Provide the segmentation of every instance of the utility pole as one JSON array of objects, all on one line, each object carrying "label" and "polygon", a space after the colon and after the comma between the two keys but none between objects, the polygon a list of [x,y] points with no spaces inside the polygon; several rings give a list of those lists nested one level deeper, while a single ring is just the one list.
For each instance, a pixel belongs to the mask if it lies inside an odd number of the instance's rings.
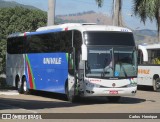
[{"label": "utility pole", "polygon": [[55,23],[55,6],[56,0],[48,0],[48,19],[47,24],[48,26],[56,24]]}]

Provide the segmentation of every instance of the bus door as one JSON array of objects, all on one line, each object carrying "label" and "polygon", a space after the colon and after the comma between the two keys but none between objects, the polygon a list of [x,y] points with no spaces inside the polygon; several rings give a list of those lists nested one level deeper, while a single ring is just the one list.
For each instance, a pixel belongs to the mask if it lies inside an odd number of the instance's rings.
[{"label": "bus door", "polygon": [[[82,36],[80,32],[78,31],[72,31],[72,50],[70,54],[69,55],[69,72],[68,83],[68,87],[70,94],[70,95],[74,96],[78,95],[78,83],[82,78],[80,74],[83,74],[84,70],[82,70],[80,69],[84,69],[80,67],[80,63],[82,63],[81,60],[80,55],[81,57],[81,50],[82,40]],[[82,73],[80,72],[82,71]]]},{"label": "bus door", "polygon": [[68,57],[68,67],[69,71],[68,76],[68,83],[67,88],[68,86],[68,93],[67,91],[68,100],[69,98],[71,102],[73,100],[71,99],[75,96],[76,92],[75,93],[76,85],[76,76],[75,61],[75,48],[73,42],[74,44],[74,31],[72,31],[72,50],[69,52]]}]

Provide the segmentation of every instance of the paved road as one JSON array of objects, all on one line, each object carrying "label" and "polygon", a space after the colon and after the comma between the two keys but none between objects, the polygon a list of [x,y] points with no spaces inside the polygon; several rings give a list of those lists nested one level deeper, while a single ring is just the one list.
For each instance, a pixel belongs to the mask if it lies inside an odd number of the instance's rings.
[{"label": "paved road", "polygon": [[150,90],[144,89],[146,90],[138,90],[136,96],[132,97],[125,97],[121,98],[120,102],[116,103],[111,103],[104,97],[83,98],[78,101],[80,102],[75,103],[71,103],[67,101],[66,102],[65,95],[42,92],[34,92],[30,95],[22,95],[24,94],[16,95],[0,95],[0,113],[160,113],[160,93],[154,92]]}]

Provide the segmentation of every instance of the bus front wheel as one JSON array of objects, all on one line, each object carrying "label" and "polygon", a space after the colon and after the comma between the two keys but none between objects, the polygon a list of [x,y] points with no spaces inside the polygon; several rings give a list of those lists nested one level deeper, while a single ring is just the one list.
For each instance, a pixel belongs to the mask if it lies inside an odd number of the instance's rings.
[{"label": "bus front wheel", "polygon": [[72,96],[71,91],[69,91],[68,85],[68,81],[65,85],[65,93],[67,97],[68,101],[72,102],[72,103],[76,101],[76,96],[74,96],[74,93]]},{"label": "bus front wheel", "polygon": [[160,78],[158,78],[154,80],[153,83],[153,87],[154,91],[159,92],[160,92]]}]

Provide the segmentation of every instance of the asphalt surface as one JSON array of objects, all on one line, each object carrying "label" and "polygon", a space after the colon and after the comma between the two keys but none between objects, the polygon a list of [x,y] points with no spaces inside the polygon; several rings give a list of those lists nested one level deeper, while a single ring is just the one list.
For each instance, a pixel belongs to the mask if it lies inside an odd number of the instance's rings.
[{"label": "asphalt surface", "polygon": [[[77,102],[75,103],[71,103],[66,100],[66,96],[62,94],[57,94],[45,92],[32,92],[32,94],[28,95],[18,94],[15,90],[5,91],[0,90],[0,113],[25,113],[32,113],[36,114],[41,113],[131,113],[131,115],[134,113],[160,113],[160,93],[158,92],[154,92],[153,93],[152,88],[146,87],[145,89],[141,88],[140,87],[136,95],[137,96],[129,97],[122,97],[120,101],[117,103],[112,103],[107,100],[107,98],[103,97],[82,98]],[[62,116],[62,122],[63,120],[63,114],[61,114]],[[3,94],[4,92],[9,93],[7,94]]]}]

